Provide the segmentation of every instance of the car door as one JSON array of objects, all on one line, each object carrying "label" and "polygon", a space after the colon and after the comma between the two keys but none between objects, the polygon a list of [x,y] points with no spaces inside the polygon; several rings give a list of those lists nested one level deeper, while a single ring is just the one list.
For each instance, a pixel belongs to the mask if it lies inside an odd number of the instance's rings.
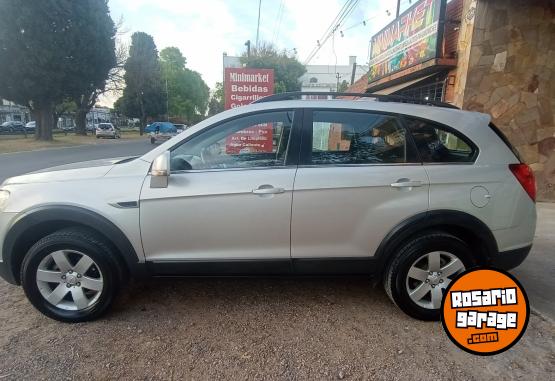
[{"label": "car door", "polygon": [[428,209],[428,179],[414,146],[402,123],[396,116],[362,110],[346,110],[314,109],[305,111],[304,124],[300,163],[295,182],[292,213],[291,250],[296,270],[300,272],[336,272],[368,273],[373,257],[382,240],[397,224],[410,217]]},{"label": "car door", "polygon": [[295,136],[300,124],[300,114],[292,110],[278,110],[244,115],[203,130],[189,138],[182,144],[171,149],[171,173],[167,188],[150,188],[150,175],[146,178],[142,189],[140,207],[141,231],[146,260],[156,267],[156,272],[169,273],[229,273],[238,274],[258,271],[270,273],[290,271],[290,231],[292,192],[297,165],[299,149]]}]

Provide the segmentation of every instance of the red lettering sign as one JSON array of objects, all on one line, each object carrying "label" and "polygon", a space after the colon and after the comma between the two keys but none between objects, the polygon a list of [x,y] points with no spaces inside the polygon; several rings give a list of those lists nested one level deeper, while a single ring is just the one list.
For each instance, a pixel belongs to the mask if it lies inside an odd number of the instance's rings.
[{"label": "red lettering sign", "polygon": [[[272,95],[274,91],[274,69],[244,68],[225,68],[224,78],[225,108],[229,109],[249,104],[263,97]],[[272,124],[261,124],[246,128],[230,136],[226,140],[226,154],[233,154],[252,153],[261,152],[272,152],[273,138]]]}]

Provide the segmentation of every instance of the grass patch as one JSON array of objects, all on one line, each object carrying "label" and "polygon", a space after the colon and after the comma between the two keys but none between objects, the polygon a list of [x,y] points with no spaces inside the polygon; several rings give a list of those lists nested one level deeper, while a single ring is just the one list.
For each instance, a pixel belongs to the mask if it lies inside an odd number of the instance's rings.
[{"label": "grass patch", "polygon": [[55,132],[53,141],[48,142],[35,140],[33,135],[28,135],[27,139],[22,135],[0,135],[0,153],[10,153],[26,151],[30,151],[53,148],[69,147],[81,145],[104,144],[112,144],[117,141],[122,141],[134,139],[143,139],[147,140],[147,135],[140,136],[138,131],[134,130],[121,130],[121,139],[97,139],[95,135],[79,136],[72,133],[65,134],[61,132]]}]

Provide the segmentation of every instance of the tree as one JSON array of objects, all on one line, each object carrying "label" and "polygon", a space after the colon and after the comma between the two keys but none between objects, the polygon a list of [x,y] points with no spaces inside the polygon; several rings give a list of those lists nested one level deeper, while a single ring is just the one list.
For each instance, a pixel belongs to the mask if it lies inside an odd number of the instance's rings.
[{"label": "tree", "polygon": [[173,118],[190,123],[195,123],[204,118],[208,104],[209,96],[209,88],[203,80],[201,76],[198,72],[185,68],[186,60],[179,49],[175,47],[170,47],[163,49],[160,53],[160,58],[162,73],[162,77],[167,86],[168,108],[167,113]]},{"label": "tree", "polygon": [[131,38],[131,45],[129,51],[129,56],[124,66],[125,72],[124,76],[125,86],[122,98],[118,103],[119,108],[125,116],[141,118],[140,130],[142,136],[148,117],[154,118],[163,113],[165,100],[166,98],[162,86],[161,71],[157,48],[152,37],[144,32],[135,32]]},{"label": "tree", "polygon": [[28,106],[37,124],[36,138],[42,140],[52,140],[52,133],[54,108],[76,94],[85,94],[88,88],[101,86],[114,62],[114,42],[112,38],[115,32],[114,24],[110,17],[107,0],[82,0],[78,2],[69,0],[1,0],[0,5],[0,74],[0,96],[16,103]]},{"label": "tree", "polygon": [[241,58],[242,63],[251,68],[265,68],[274,69],[275,92],[277,93],[301,90],[301,83],[298,79],[306,72],[306,68],[293,56],[288,55],[286,51],[278,52],[272,44],[263,43],[257,48],[251,49],[249,57],[245,51]]},{"label": "tree", "polygon": [[343,80],[339,85],[337,91],[340,92],[346,92],[349,86],[349,83],[345,80]]},{"label": "tree", "polygon": [[[123,19],[120,19],[117,26],[114,30],[116,34],[110,37],[112,47],[108,50],[108,44],[104,45],[105,52],[98,51],[96,54],[106,54],[106,57],[110,57],[110,62],[106,59],[103,67],[96,67],[97,73],[104,72],[104,78],[98,77],[99,80],[95,83],[89,83],[82,92],[75,92],[72,97],[75,104],[75,116],[76,126],[75,131],[77,135],[86,135],[87,131],[86,126],[86,115],[97,102],[100,96],[110,91],[117,91],[123,89],[123,65],[126,63],[128,48],[117,36],[121,34]],[[103,37],[105,39],[109,36],[105,35]],[[93,29],[92,33],[95,33]]]},{"label": "tree", "polygon": [[223,111],[225,107],[224,100],[224,91],[222,82],[217,82],[213,93],[210,99],[208,107],[208,115],[211,116]]}]

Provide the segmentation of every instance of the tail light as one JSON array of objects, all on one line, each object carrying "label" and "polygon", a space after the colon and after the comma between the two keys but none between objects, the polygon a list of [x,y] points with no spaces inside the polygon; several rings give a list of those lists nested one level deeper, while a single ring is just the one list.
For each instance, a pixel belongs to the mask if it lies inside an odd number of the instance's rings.
[{"label": "tail light", "polygon": [[510,164],[509,168],[518,181],[529,196],[535,203],[536,197],[536,186],[534,174],[531,168],[526,164],[521,163],[519,164]]}]

